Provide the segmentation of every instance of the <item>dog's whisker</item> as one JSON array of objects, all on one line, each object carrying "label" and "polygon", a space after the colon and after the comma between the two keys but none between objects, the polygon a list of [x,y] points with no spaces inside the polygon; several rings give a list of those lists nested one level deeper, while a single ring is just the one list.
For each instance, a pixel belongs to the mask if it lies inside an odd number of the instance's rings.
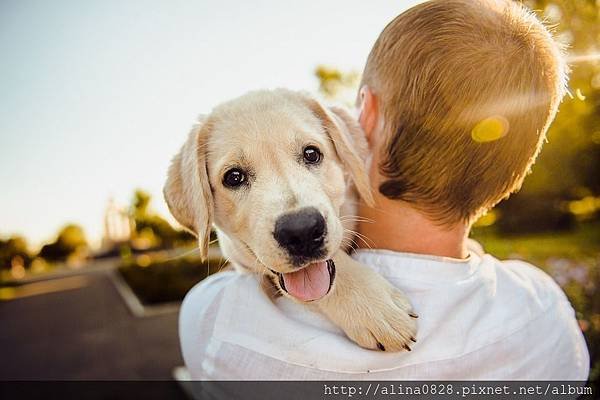
[{"label": "dog's whisker", "polygon": [[179,254],[175,256],[167,258],[164,260],[165,262],[178,260],[182,258],[186,257],[196,252],[199,252],[199,248],[196,247],[192,249],[181,254]]},{"label": "dog's whisker", "polygon": [[352,237],[346,238],[341,241],[344,241],[345,239],[346,243],[345,246],[349,247],[354,249],[359,247],[357,242],[353,239],[353,235]]},{"label": "dog's whisker", "polygon": [[343,220],[348,220],[352,219],[357,220],[361,220],[373,222],[375,221],[371,219],[363,216],[358,215],[348,214],[349,215],[344,215],[340,216],[340,219]]},{"label": "dog's whisker", "polygon": [[344,219],[340,218],[340,221],[343,222],[361,222],[370,223],[374,223],[374,221],[369,219],[351,218],[346,218]]},{"label": "dog's whisker", "polygon": [[359,240],[363,242],[367,248],[371,250],[372,249],[373,249],[372,245],[370,244],[362,238],[359,238]]},{"label": "dog's whisker", "polygon": [[340,217],[340,220],[343,221],[366,221],[366,220],[361,218],[355,217]]},{"label": "dog's whisker", "polygon": [[354,248],[354,244],[351,239],[345,239],[347,240],[342,240],[341,244],[343,248]]},{"label": "dog's whisker", "polygon": [[223,260],[222,265],[219,265],[216,272],[220,272],[228,265],[230,261],[229,257],[227,257]]},{"label": "dog's whisker", "polygon": [[353,232],[352,233],[356,234],[355,235],[367,238],[365,235],[357,231],[349,230]]},{"label": "dog's whisker", "polygon": [[[364,243],[369,249],[372,249],[372,245],[374,245],[374,242],[366,236],[356,231],[349,229],[345,228],[345,231],[352,234],[353,235],[358,239]],[[368,242],[370,241],[371,243]]]},{"label": "dog's whisker", "polygon": [[357,238],[361,240],[369,249],[372,249],[372,247],[374,244],[374,243],[371,239],[364,235],[357,232]]},{"label": "dog's whisker", "polygon": [[355,242],[357,241],[351,240],[351,242],[348,247],[352,249],[357,249],[359,247],[357,243]]},{"label": "dog's whisker", "polygon": [[339,217],[341,218],[339,219],[360,219],[369,220],[368,218],[357,215],[343,215]]}]

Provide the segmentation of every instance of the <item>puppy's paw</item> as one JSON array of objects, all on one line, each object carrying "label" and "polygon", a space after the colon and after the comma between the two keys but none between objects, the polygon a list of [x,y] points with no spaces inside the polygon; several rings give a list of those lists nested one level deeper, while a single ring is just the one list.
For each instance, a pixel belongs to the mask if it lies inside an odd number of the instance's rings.
[{"label": "puppy's paw", "polygon": [[337,276],[335,285],[329,295],[322,300],[315,302],[319,309],[344,331],[348,337],[364,348],[385,351],[410,351],[412,346],[416,343],[417,317],[413,310],[410,302],[405,295],[373,270],[360,264],[343,252],[339,252],[334,256],[334,261],[337,267]]},{"label": "puppy's paw", "polygon": [[349,318],[347,326],[342,327],[347,335],[360,346],[368,349],[394,352],[399,351],[411,351],[411,347],[416,343],[417,323],[417,316],[413,311],[409,301],[401,292],[395,289],[390,286],[379,292],[376,299],[370,296],[371,300],[376,300],[366,304],[355,304],[356,313],[352,312]]}]

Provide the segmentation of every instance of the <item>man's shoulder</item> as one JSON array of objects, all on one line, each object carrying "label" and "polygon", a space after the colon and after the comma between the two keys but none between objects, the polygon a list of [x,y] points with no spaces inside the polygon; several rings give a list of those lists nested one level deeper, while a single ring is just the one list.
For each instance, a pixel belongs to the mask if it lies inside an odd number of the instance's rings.
[{"label": "man's shoulder", "polygon": [[511,302],[511,308],[519,313],[531,313],[530,319],[522,331],[518,332],[529,345],[529,352],[534,360],[543,360],[558,367],[554,368],[537,365],[524,364],[529,368],[539,368],[543,370],[540,376],[556,379],[572,379],[579,380],[586,379],[589,371],[589,356],[586,344],[577,320],[575,311],[563,290],[551,276],[541,269],[529,263],[519,260],[496,261],[496,273],[498,277],[500,291],[502,287],[509,288],[506,293],[514,297],[515,301]]},{"label": "man's shoulder", "polygon": [[493,267],[500,290],[507,290],[516,295],[534,302],[541,307],[546,309],[558,303],[565,303],[571,305],[562,289],[550,275],[540,268],[527,262],[520,260],[499,260],[489,255],[483,257],[491,259],[490,263]]},{"label": "man's shoulder", "polygon": [[[210,351],[218,342],[217,337],[221,331],[227,328],[227,320],[223,324],[223,319],[233,306],[238,306],[238,303],[230,304],[227,295],[232,293],[243,292],[251,297],[258,297],[261,293],[259,282],[253,275],[245,274],[235,271],[223,271],[210,276],[194,286],[186,295],[181,306],[179,316],[179,334],[181,350],[185,363],[194,379],[210,377],[207,373],[212,370],[206,365],[218,362],[217,357]],[[238,315],[244,315],[241,311]]]},{"label": "man's shoulder", "polygon": [[180,319],[190,317],[198,320],[204,316],[207,311],[213,313],[218,310],[219,304],[226,288],[243,288],[246,290],[260,292],[260,287],[254,275],[241,273],[233,270],[227,270],[211,275],[194,286],[186,295],[181,306]]},{"label": "man's shoulder", "polygon": [[[558,285],[543,271],[522,261],[500,261],[488,255],[479,255],[471,260],[476,267],[466,269],[456,285],[434,285],[411,280],[411,275],[399,274],[407,284],[407,293],[422,316],[419,329],[418,344],[410,354],[387,355],[361,349],[338,333],[307,317],[310,308],[281,300],[274,302],[265,294],[256,275],[243,274],[236,271],[221,272],[196,285],[185,298],[180,315],[180,333],[184,358],[194,377],[248,377],[260,370],[256,365],[270,365],[313,373],[370,373],[388,371],[389,377],[399,378],[414,370],[421,374],[431,366],[459,360],[477,370],[476,354],[496,355],[511,350],[514,356],[510,363],[518,372],[486,370],[472,376],[494,377],[566,377],[581,379],[587,374],[587,352],[571,306]],[[253,360],[252,368],[240,366],[233,371],[230,358],[243,357],[246,361]],[[438,376],[454,376],[449,368]],[[261,377],[273,374],[273,369],[266,369]],[[463,369],[460,378],[472,375]],[[454,318],[447,318],[448,310],[453,310]],[[447,269],[452,270],[460,265],[449,264]],[[549,358],[548,354],[557,354],[558,359]],[[228,368],[215,367],[227,362]],[[471,327],[465,334],[464,326]],[[430,277],[435,280],[435,270]]]},{"label": "man's shoulder", "polygon": [[553,278],[540,268],[523,260],[515,259],[501,260],[485,252],[483,247],[473,239],[469,239],[467,246],[470,251],[477,256],[481,257],[482,263],[490,265],[494,270],[495,275],[500,279],[512,283],[511,287],[531,297],[535,297],[549,301],[568,301],[564,293]]}]

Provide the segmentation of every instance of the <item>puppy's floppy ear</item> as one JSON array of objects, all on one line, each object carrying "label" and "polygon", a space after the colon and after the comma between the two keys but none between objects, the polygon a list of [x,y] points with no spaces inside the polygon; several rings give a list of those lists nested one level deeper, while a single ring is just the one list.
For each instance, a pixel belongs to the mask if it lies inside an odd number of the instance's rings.
[{"label": "puppy's floppy ear", "polygon": [[313,113],[321,120],[324,127],[333,142],[336,151],[345,168],[349,171],[358,192],[367,205],[373,206],[374,202],[369,180],[365,165],[365,160],[367,152],[367,146],[363,131],[360,126],[346,110],[340,107],[324,107],[320,102],[313,98],[307,97],[306,102]]},{"label": "puppy's floppy ear", "polygon": [[169,209],[177,221],[188,230],[197,236],[199,245],[201,258],[206,259],[208,255],[213,209],[213,201],[212,192],[208,178],[206,159],[206,146],[212,123],[208,121],[200,121],[191,131],[187,140],[179,152],[173,159],[170,166],[166,183],[163,189],[164,196]]}]

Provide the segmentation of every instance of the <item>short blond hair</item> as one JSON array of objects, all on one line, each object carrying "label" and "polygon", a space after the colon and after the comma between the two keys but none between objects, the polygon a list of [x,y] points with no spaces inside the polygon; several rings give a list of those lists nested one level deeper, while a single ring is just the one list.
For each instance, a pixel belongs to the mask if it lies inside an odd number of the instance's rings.
[{"label": "short blond hair", "polygon": [[380,171],[385,180],[378,189],[386,197],[410,202],[434,219],[448,224],[460,221],[471,221],[519,188],[538,154],[565,91],[567,70],[561,50],[543,24],[521,4],[508,0],[434,0],[416,6],[396,17],[381,33],[370,54],[364,71],[362,85],[367,85],[377,96],[384,123],[384,140],[381,150]]}]

